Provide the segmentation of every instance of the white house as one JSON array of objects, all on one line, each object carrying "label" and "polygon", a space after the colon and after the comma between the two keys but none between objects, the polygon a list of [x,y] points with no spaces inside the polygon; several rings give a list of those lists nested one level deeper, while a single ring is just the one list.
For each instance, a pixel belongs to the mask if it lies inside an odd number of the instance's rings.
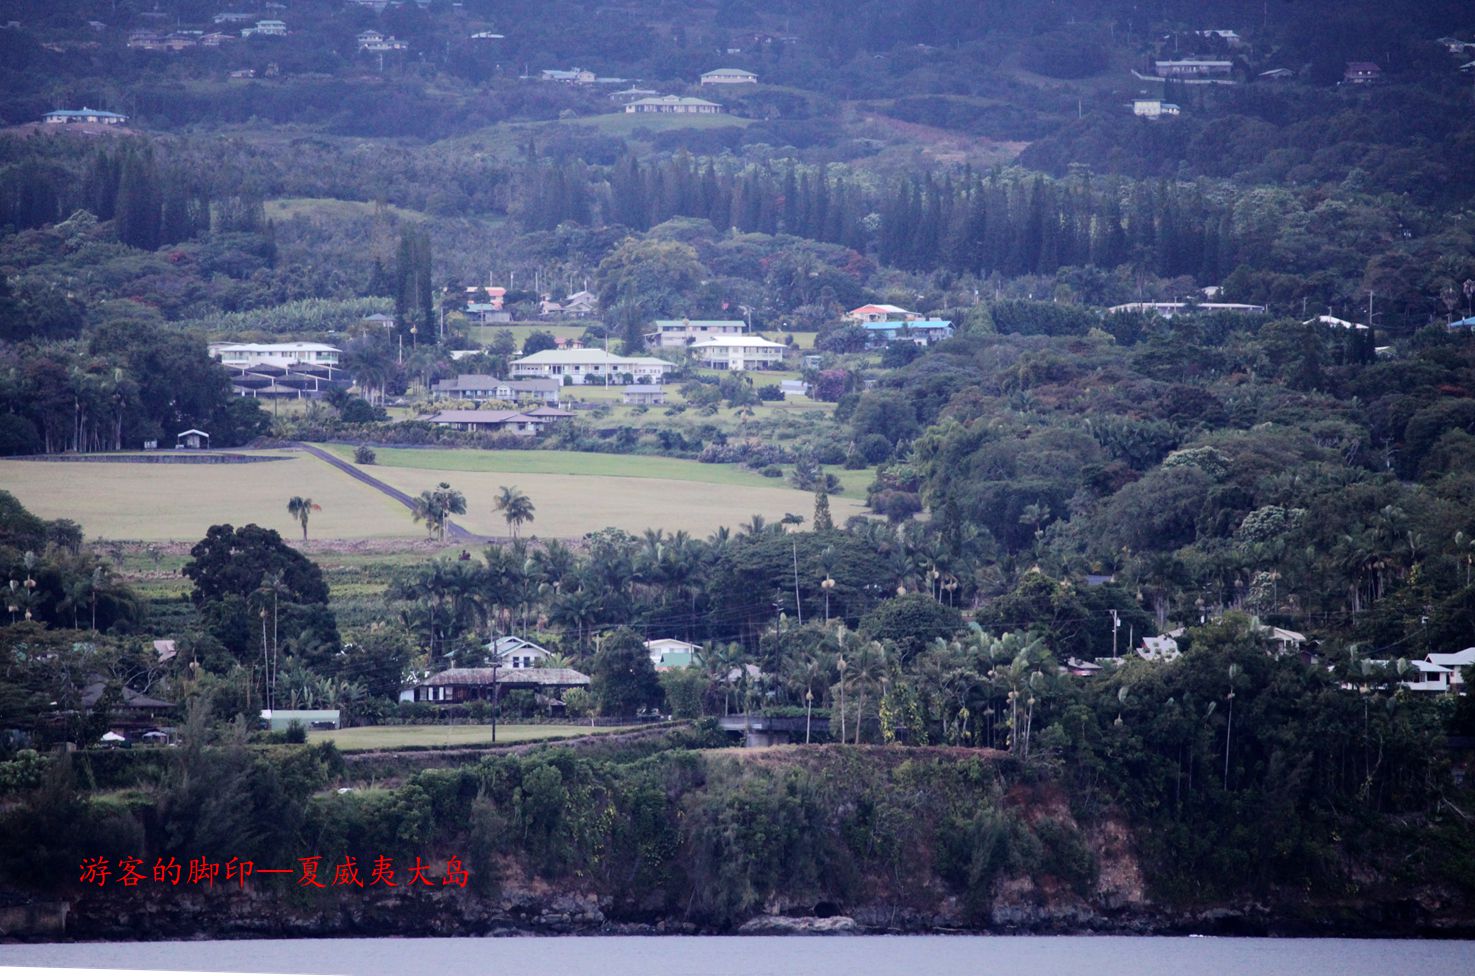
[{"label": "white house", "polygon": [[700,77],[700,84],[707,85],[757,84],[757,74],[746,69],[728,68],[720,68],[703,73]]},{"label": "white house", "polygon": [[338,366],[342,352],[339,348],[321,343],[305,342],[284,343],[213,343],[208,346],[208,353],[227,367],[241,367],[264,364],[286,367],[296,365]]},{"label": "white house", "polygon": [[692,358],[701,365],[711,368],[735,371],[768,367],[781,364],[788,346],[753,335],[735,335],[714,337],[693,343],[689,348]]},{"label": "white house", "polygon": [[1427,660],[1408,662],[1417,673],[1417,677],[1399,683],[1410,691],[1442,693],[1451,690],[1452,677],[1459,671]]},{"label": "white house", "polygon": [[1142,638],[1141,645],[1136,651],[1137,655],[1144,660],[1159,662],[1169,662],[1177,659],[1180,655],[1179,645],[1174,637],[1165,634],[1160,636]]},{"label": "white house", "polygon": [[101,110],[95,110],[85,107],[79,110],[62,109],[46,113],[42,118],[45,124],[91,123],[110,125],[121,125],[128,121],[128,116]]},{"label": "white house", "polygon": [[593,84],[597,78],[593,71],[575,67],[571,69],[542,69],[540,76],[541,80],[559,82],[567,84]]},{"label": "white house", "polygon": [[577,319],[590,317],[596,312],[598,304],[597,296],[586,290],[572,293],[561,303],[553,300],[549,295],[542,296],[539,305],[539,317],[546,319]]},{"label": "white house", "polygon": [[954,333],[951,320],[929,319],[912,319],[903,321],[880,321],[867,323],[863,327],[867,332],[868,344],[879,345],[897,341],[909,341],[918,345],[927,346],[951,337]]},{"label": "white house", "polygon": [[745,323],[741,320],[722,320],[660,319],[653,322],[655,330],[644,334],[646,344],[655,347],[684,347],[697,340],[719,336],[742,335],[745,331]]},{"label": "white house", "polygon": [[713,102],[697,98],[672,95],[666,95],[636,99],[626,104],[624,110],[627,114],[648,113],[673,114],[721,114],[724,110],[722,106]]},{"label": "white house", "polygon": [[1349,330],[1362,331],[1368,331],[1369,327],[1365,324],[1349,321],[1328,314],[1317,316],[1304,322],[1303,325],[1317,324]]},{"label": "white house", "polygon": [[572,417],[569,412],[547,407],[540,407],[532,410],[451,410],[441,411],[427,418],[428,423],[457,430],[508,433],[529,437],[537,436],[546,425]]},{"label": "white house", "polygon": [[885,304],[867,304],[851,310],[843,316],[843,320],[851,323],[862,324],[889,321],[908,321],[920,318],[919,314],[895,305]]},{"label": "white house", "polygon": [[259,36],[284,36],[288,33],[287,26],[283,21],[274,19],[258,20],[254,28],[245,28],[241,30],[242,37]]},{"label": "white house", "polygon": [[523,638],[515,636],[506,636],[491,641],[487,646],[488,653],[498,662],[498,667],[517,669],[539,667],[551,653],[545,648]]},{"label": "white house", "polygon": [[666,388],[657,384],[630,384],[623,388],[621,402],[628,405],[651,406],[657,406],[666,404]]},{"label": "white house", "polygon": [[1155,60],[1155,74],[1161,78],[1172,78],[1189,82],[1226,81],[1232,80],[1233,62],[1228,60],[1208,59],[1183,59],[1179,60]]},{"label": "white house", "polygon": [[694,664],[701,649],[700,645],[672,638],[660,638],[644,642],[652,662],[658,671],[689,667]]},{"label": "white house", "polygon": [[544,378],[509,380],[481,374],[460,374],[456,378],[437,381],[430,392],[433,399],[498,400],[511,402],[534,401],[553,406],[559,405],[562,385],[558,379]]},{"label": "white house", "polygon": [[627,373],[636,382],[660,382],[673,366],[670,362],[652,357],[628,357],[616,356],[599,349],[557,349],[542,351],[511,362],[511,372],[518,377],[552,376],[573,378],[573,383],[588,383],[591,377],[598,381],[618,382]]},{"label": "white house", "polygon": [[1133,99],[1133,112],[1136,116],[1155,119],[1165,116],[1178,116],[1181,112],[1181,108],[1177,104],[1165,102],[1160,99]]},{"label": "white house", "polygon": [[1465,683],[1463,673],[1464,669],[1475,666],[1475,647],[1470,647],[1457,652],[1443,653],[1432,653],[1426,656],[1426,661],[1430,664],[1450,669],[1449,686],[1451,690],[1463,692]]}]

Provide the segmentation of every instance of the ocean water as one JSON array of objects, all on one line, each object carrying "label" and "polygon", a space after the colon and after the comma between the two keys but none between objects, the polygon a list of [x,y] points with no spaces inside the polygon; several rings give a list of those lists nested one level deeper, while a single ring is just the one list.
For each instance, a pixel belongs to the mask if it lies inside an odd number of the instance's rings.
[{"label": "ocean water", "polygon": [[906,936],[812,937],[572,937],[276,940],[0,945],[0,967],[58,967],[91,969],[418,976],[457,974],[500,976],[803,976],[978,976],[1002,972],[1019,976],[1452,976],[1475,975],[1475,942],[1451,941],[1152,937]]}]

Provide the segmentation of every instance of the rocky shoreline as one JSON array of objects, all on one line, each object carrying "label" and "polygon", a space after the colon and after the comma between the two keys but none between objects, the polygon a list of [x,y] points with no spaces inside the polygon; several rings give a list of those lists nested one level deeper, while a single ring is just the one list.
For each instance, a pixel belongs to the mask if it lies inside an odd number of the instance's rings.
[{"label": "rocky shoreline", "polygon": [[947,908],[931,912],[880,902],[817,914],[799,914],[779,906],[731,928],[718,928],[669,917],[639,919],[625,916],[607,895],[510,890],[490,898],[457,889],[408,894],[354,894],[329,905],[287,902],[247,891],[189,892],[170,898],[147,892],[126,899],[115,893],[15,904],[0,920],[0,941],[129,941],[287,938],[680,935],[832,936],[894,934],[1007,935],[1093,935],[1475,939],[1475,918],[1439,912],[1438,905],[1416,897],[1370,902],[1308,902],[1296,907],[1258,903],[1177,910],[1140,906],[1106,909],[1076,900],[1038,904],[996,902],[984,925],[971,923]]}]

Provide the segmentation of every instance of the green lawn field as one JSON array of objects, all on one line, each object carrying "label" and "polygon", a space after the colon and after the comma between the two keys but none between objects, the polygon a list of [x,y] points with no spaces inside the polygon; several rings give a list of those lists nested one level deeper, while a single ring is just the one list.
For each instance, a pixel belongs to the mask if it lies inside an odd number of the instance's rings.
[{"label": "green lawn field", "polygon": [[562,339],[580,339],[583,335],[587,326],[581,325],[529,323],[517,323],[495,324],[467,326],[468,336],[475,342],[484,346],[490,345],[497,333],[502,330],[507,330],[512,334],[519,354],[528,335],[535,331],[542,331]]},{"label": "green lawn field", "polygon": [[[505,474],[536,474],[676,480],[709,484],[773,488],[773,482],[750,470],[733,464],[707,464],[697,461],[665,457],[536,450],[496,450],[393,448],[376,448],[377,463],[365,470],[386,480],[384,468],[414,468],[445,472],[495,472]],[[345,460],[352,460],[354,448],[346,445],[320,445]]]},{"label": "green lawn field", "polygon": [[[378,726],[308,732],[310,742],[331,741],[342,751],[390,750],[404,747],[469,746],[491,745],[491,726],[487,724],[464,725],[394,726]],[[525,725],[499,723],[497,730],[497,744],[627,731],[629,727],[616,726],[558,725],[539,724]]]},{"label": "green lawn field", "polygon": [[289,539],[301,538],[301,526],[287,513],[287,501],[294,496],[309,497],[322,508],[309,518],[310,538],[418,537],[425,530],[412,522],[408,510],[377,490],[351,479],[320,460],[297,452],[244,452],[279,456],[287,459],[251,464],[193,464],[17,461],[0,461],[0,483],[30,510],[43,518],[69,518],[79,522],[88,538],[158,541],[167,540],[199,540],[213,523],[256,524],[276,529]]}]

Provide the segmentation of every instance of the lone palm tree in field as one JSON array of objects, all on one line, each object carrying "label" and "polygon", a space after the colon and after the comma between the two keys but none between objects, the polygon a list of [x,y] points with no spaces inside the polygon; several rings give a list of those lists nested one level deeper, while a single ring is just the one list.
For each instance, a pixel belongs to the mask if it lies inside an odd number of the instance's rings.
[{"label": "lone palm tree in field", "polygon": [[321,506],[314,503],[311,498],[306,498],[298,496],[294,496],[288,501],[287,511],[300,522],[302,528],[303,540],[306,541],[309,521],[312,512],[321,510]]},{"label": "lone palm tree in field", "polygon": [[435,489],[423,491],[418,498],[414,499],[413,516],[416,521],[424,521],[430,534],[436,535],[440,540],[444,539],[446,521],[451,514],[463,514],[467,511],[464,495],[445,482],[440,482]]},{"label": "lone palm tree in field", "polygon": [[503,486],[495,504],[495,510],[501,512],[515,540],[518,536],[518,530],[521,525],[534,520],[535,507],[530,498],[516,487]]}]

